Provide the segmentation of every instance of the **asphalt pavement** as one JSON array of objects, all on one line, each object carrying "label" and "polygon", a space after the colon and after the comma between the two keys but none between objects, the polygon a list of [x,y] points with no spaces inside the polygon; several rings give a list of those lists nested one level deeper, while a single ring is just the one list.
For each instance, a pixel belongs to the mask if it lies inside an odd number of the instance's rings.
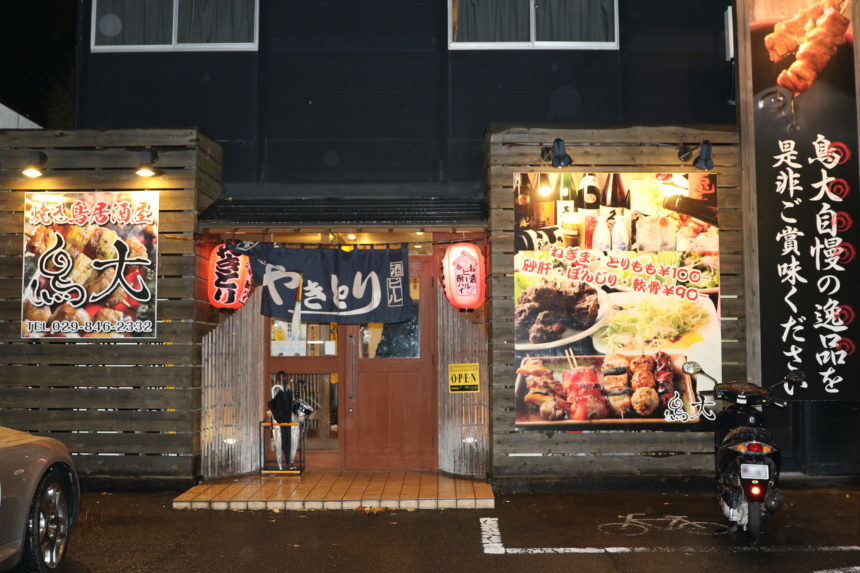
[{"label": "asphalt pavement", "polygon": [[508,494],[497,496],[495,509],[390,511],[352,510],[287,512],[255,511],[173,510],[170,503],[178,492],[123,493],[85,492],[79,524],[71,537],[67,567],[69,573],[124,572],[384,572],[517,572],[521,571],[654,572],[765,571],[860,573],[860,486],[848,484],[795,484],[786,491],[786,507],[764,521],[761,546],[748,548],[740,537],[724,532],[725,524],[713,495],[705,491],[652,490],[636,491],[634,479],[628,491],[591,491],[575,493]]}]

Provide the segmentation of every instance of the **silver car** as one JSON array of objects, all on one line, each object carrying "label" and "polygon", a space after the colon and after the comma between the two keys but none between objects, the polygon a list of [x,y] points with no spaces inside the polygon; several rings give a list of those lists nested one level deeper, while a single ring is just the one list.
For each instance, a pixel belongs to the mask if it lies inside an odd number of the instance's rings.
[{"label": "silver car", "polygon": [[68,546],[69,536],[76,522],[80,500],[80,493],[78,477],[68,450],[65,445],[56,440],[0,427],[0,571],[19,566],[26,572],[41,572],[56,571],[60,568]]}]

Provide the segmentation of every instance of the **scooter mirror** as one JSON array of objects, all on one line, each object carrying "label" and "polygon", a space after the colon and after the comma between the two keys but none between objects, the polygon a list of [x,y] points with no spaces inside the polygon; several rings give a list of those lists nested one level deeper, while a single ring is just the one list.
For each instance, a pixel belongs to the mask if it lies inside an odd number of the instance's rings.
[{"label": "scooter mirror", "polygon": [[701,366],[698,362],[694,361],[688,361],[683,364],[682,368],[683,372],[689,375],[694,374],[699,374],[702,370]]},{"label": "scooter mirror", "polygon": [[797,384],[802,383],[805,379],[805,375],[802,371],[794,370],[789,372],[786,376],[787,381],[793,384]]}]

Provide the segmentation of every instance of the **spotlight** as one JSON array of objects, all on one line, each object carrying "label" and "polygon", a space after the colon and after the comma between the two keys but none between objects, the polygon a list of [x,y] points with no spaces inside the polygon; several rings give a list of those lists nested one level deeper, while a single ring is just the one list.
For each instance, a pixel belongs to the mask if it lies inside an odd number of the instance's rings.
[{"label": "spotlight", "polygon": [[552,153],[552,147],[542,147],[540,154],[541,160],[545,162],[551,162],[553,158]]},{"label": "spotlight", "polygon": [[709,170],[714,167],[714,163],[711,157],[712,145],[708,140],[704,140],[701,145],[699,156],[694,161],[694,167],[703,170]]},{"label": "spotlight", "polygon": [[552,147],[543,147],[540,154],[542,161],[551,163],[554,167],[560,168],[570,165],[572,161],[571,157],[567,154],[564,139],[558,138],[554,140]]},{"label": "spotlight", "polygon": [[30,178],[36,178],[42,176],[44,171],[44,167],[47,161],[47,156],[45,152],[39,151],[29,151],[28,153],[27,162],[22,174]]},{"label": "spotlight", "polygon": [[564,140],[558,137],[554,142],[552,148],[552,165],[557,168],[569,166],[572,161],[571,157],[567,154]]},{"label": "spotlight", "polygon": [[139,157],[139,164],[136,170],[136,174],[142,177],[150,177],[156,175],[157,171],[154,164],[158,161],[158,153],[153,149],[146,149],[141,151]]},{"label": "spotlight", "polygon": [[692,153],[698,146],[689,147],[683,143],[679,149],[677,156],[679,160],[686,163],[692,159]]}]

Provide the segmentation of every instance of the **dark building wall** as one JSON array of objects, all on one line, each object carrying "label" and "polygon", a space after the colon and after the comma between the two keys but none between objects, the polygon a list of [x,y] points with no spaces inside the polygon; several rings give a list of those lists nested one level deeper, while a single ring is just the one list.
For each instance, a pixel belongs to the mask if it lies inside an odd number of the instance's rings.
[{"label": "dark building wall", "polygon": [[68,0],[29,0],[25,2],[0,2],[0,43],[5,49],[0,61],[0,102],[45,128],[70,128],[74,122],[75,24],[76,3]]},{"label": "dark building wall", "polygon": [[185,127],[199,127],[222,146],[226,163],[223,168],[236,180],[256,180],[258,92],[257,81],[257,54],[248,52],[213,52],[161,53],[105,53],[89,55],[78,76],[77,128],[114,129]]},{"label": "dark building wall", "polygon": [[[328,182],[332,183],[474,181],[481,179],[483,131],[490,123],[511,123],[615,126],[653,124],[735,123],[736,111],[728,102],[732,88],[732,69],[724,60],[723,13],[730,0],[655,0],[647,2],[620,0],[620,51],[525,50],[448,51],[446,1],[434,0],[309,2],[261,0],[260,52],[90,54],[87,41],[78,50],[77,127],[85,128],[198,126],[224,147],[225,181],[271,183]],[[80,0],[79,9],[89,15],[90,0]],[[89,18],[80,18],[83,27],[89,27]],[[79,38],[89,39],[88,29]]]}]

